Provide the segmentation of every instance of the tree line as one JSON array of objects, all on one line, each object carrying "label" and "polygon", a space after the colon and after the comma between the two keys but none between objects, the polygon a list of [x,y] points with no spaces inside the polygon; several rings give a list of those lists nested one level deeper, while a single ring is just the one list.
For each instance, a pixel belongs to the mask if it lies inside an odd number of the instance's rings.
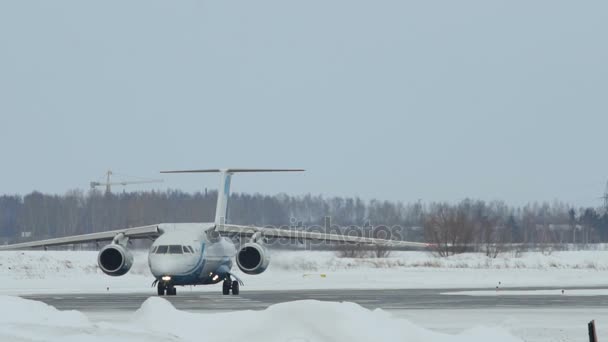
[{"label": "tree line", "polygon": [[551,203],[535,203],[521,207],[511,207],[500,201],[489,202],[469,200],[465,200],[457,204],[433,203],[424,211],[423,220],[427,241],[434,243],[439,254],[445,256],[472,250],[485,252],[487,256],[496,257],[498,253],[508,247],[525,248],[551,248],[568,244],[584,244],[608,242],[608,211],[604,209],[588,208],[575,208],[558,201]]},{"label": "tree line", "polygon": [[[401,228],[399,239],[431,242],[444,247],[439,251],[445,254],[456,253],[473,245],[490,247],[501,243],[552,244],[608,242],[608,214],[604,209],[588,208],[575,208],[559,201],[536,203],[518,207],[499,201],[464,200],[458,203],[407,203],[375,200],[365,201],[358,198],[326,197],[310,195],[294,196],[284,194],[272,195],[235,193],[230,196],[228,221],[235,224],[266,226],[296,225],[301,226],[323,226],[329,217],[333,225],[366,227],[379,225]],[[24,196],[14,195],[0,195],[0,237],[6,242],[11,242],[88,233],[165,222],[213,222],[217,195],[216,191],[189,193],[174,190],[107,194],[94,190],[87,192],[72,190],[63,195],[55,195],[33,192]]]}]

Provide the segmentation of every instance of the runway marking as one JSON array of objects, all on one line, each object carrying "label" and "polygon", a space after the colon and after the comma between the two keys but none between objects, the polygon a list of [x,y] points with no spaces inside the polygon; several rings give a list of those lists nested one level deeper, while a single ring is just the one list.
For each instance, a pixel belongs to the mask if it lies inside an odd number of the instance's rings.
[{"label": "runway marking", "polygon": [[471,291],[447,292],[440,293],[443,295],[477,296],[489,296],[493,297],[508,296],[555,296],[559,297],[572,296],[608,296],[608,289],[570,289],[562,291],[563,290],[513,290],[505,289],[498,291],[479,290]]}]

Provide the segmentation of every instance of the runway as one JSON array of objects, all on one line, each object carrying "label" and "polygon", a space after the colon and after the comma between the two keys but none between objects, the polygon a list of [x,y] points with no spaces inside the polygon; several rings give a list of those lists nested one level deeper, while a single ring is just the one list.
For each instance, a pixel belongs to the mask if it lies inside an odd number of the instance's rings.
[{"label": "runway", "polygon": [[[473,289],[411,289],[389,290],[301,290],[279,291],[248,291],[244,288],[238,296],[225,296],[220,293],[191,291],[187,289],[178,289],[178,296],[165,296],[177,309],[191,311],[261,310],[271,305],[283,302],[309,299],[339,302],[343,301],[354,302],[370,309],[381,308],[387,310],[443,310],[508,308],[517,309],[547,309],[604,308],[608,307],[608,296],[556,296],[548,295],[488,296],[442,295],[447,292],[471,291]],[[20,297],[41,301],[62,310],[77,310],[85,312],[120,311],[136,311],[146,299],[155,296],[152,290],[148,293],[134,293],[124,294],[114,293],[92,294],[79,294],[25,295]],[[509,290],[546,290],[549,288],[511,288]],[[566,291],[574,289],[569,287]]]}]

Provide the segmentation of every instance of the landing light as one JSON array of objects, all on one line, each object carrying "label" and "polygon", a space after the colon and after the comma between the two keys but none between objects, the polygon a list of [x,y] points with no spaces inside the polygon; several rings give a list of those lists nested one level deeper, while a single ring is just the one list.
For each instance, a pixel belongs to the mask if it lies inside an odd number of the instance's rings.
[{"label": "landing light", "polygon": [[214,280],[212,281],[216,281],[219,277],[220,276],[216,274],[212,279]]},{"label": "landing light", "polygon": [[169,276],[163,276],[161,279],[164,281],[170,281],[171,279],[171,277]]}]

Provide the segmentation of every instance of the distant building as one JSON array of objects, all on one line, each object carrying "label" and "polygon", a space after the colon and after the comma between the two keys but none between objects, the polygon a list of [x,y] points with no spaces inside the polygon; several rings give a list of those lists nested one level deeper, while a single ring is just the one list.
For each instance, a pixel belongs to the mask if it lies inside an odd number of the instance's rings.
[{"label": "distant building", "polygon": [[[572,229],[571,225],[567,224],[550,224],[548,225],[536,224],[535,229],[540,230],[547,228],[552,231],[572,231]],[[584,228],[580,225],[576,225],[575,228],[577,230],[581,230]]]}]

